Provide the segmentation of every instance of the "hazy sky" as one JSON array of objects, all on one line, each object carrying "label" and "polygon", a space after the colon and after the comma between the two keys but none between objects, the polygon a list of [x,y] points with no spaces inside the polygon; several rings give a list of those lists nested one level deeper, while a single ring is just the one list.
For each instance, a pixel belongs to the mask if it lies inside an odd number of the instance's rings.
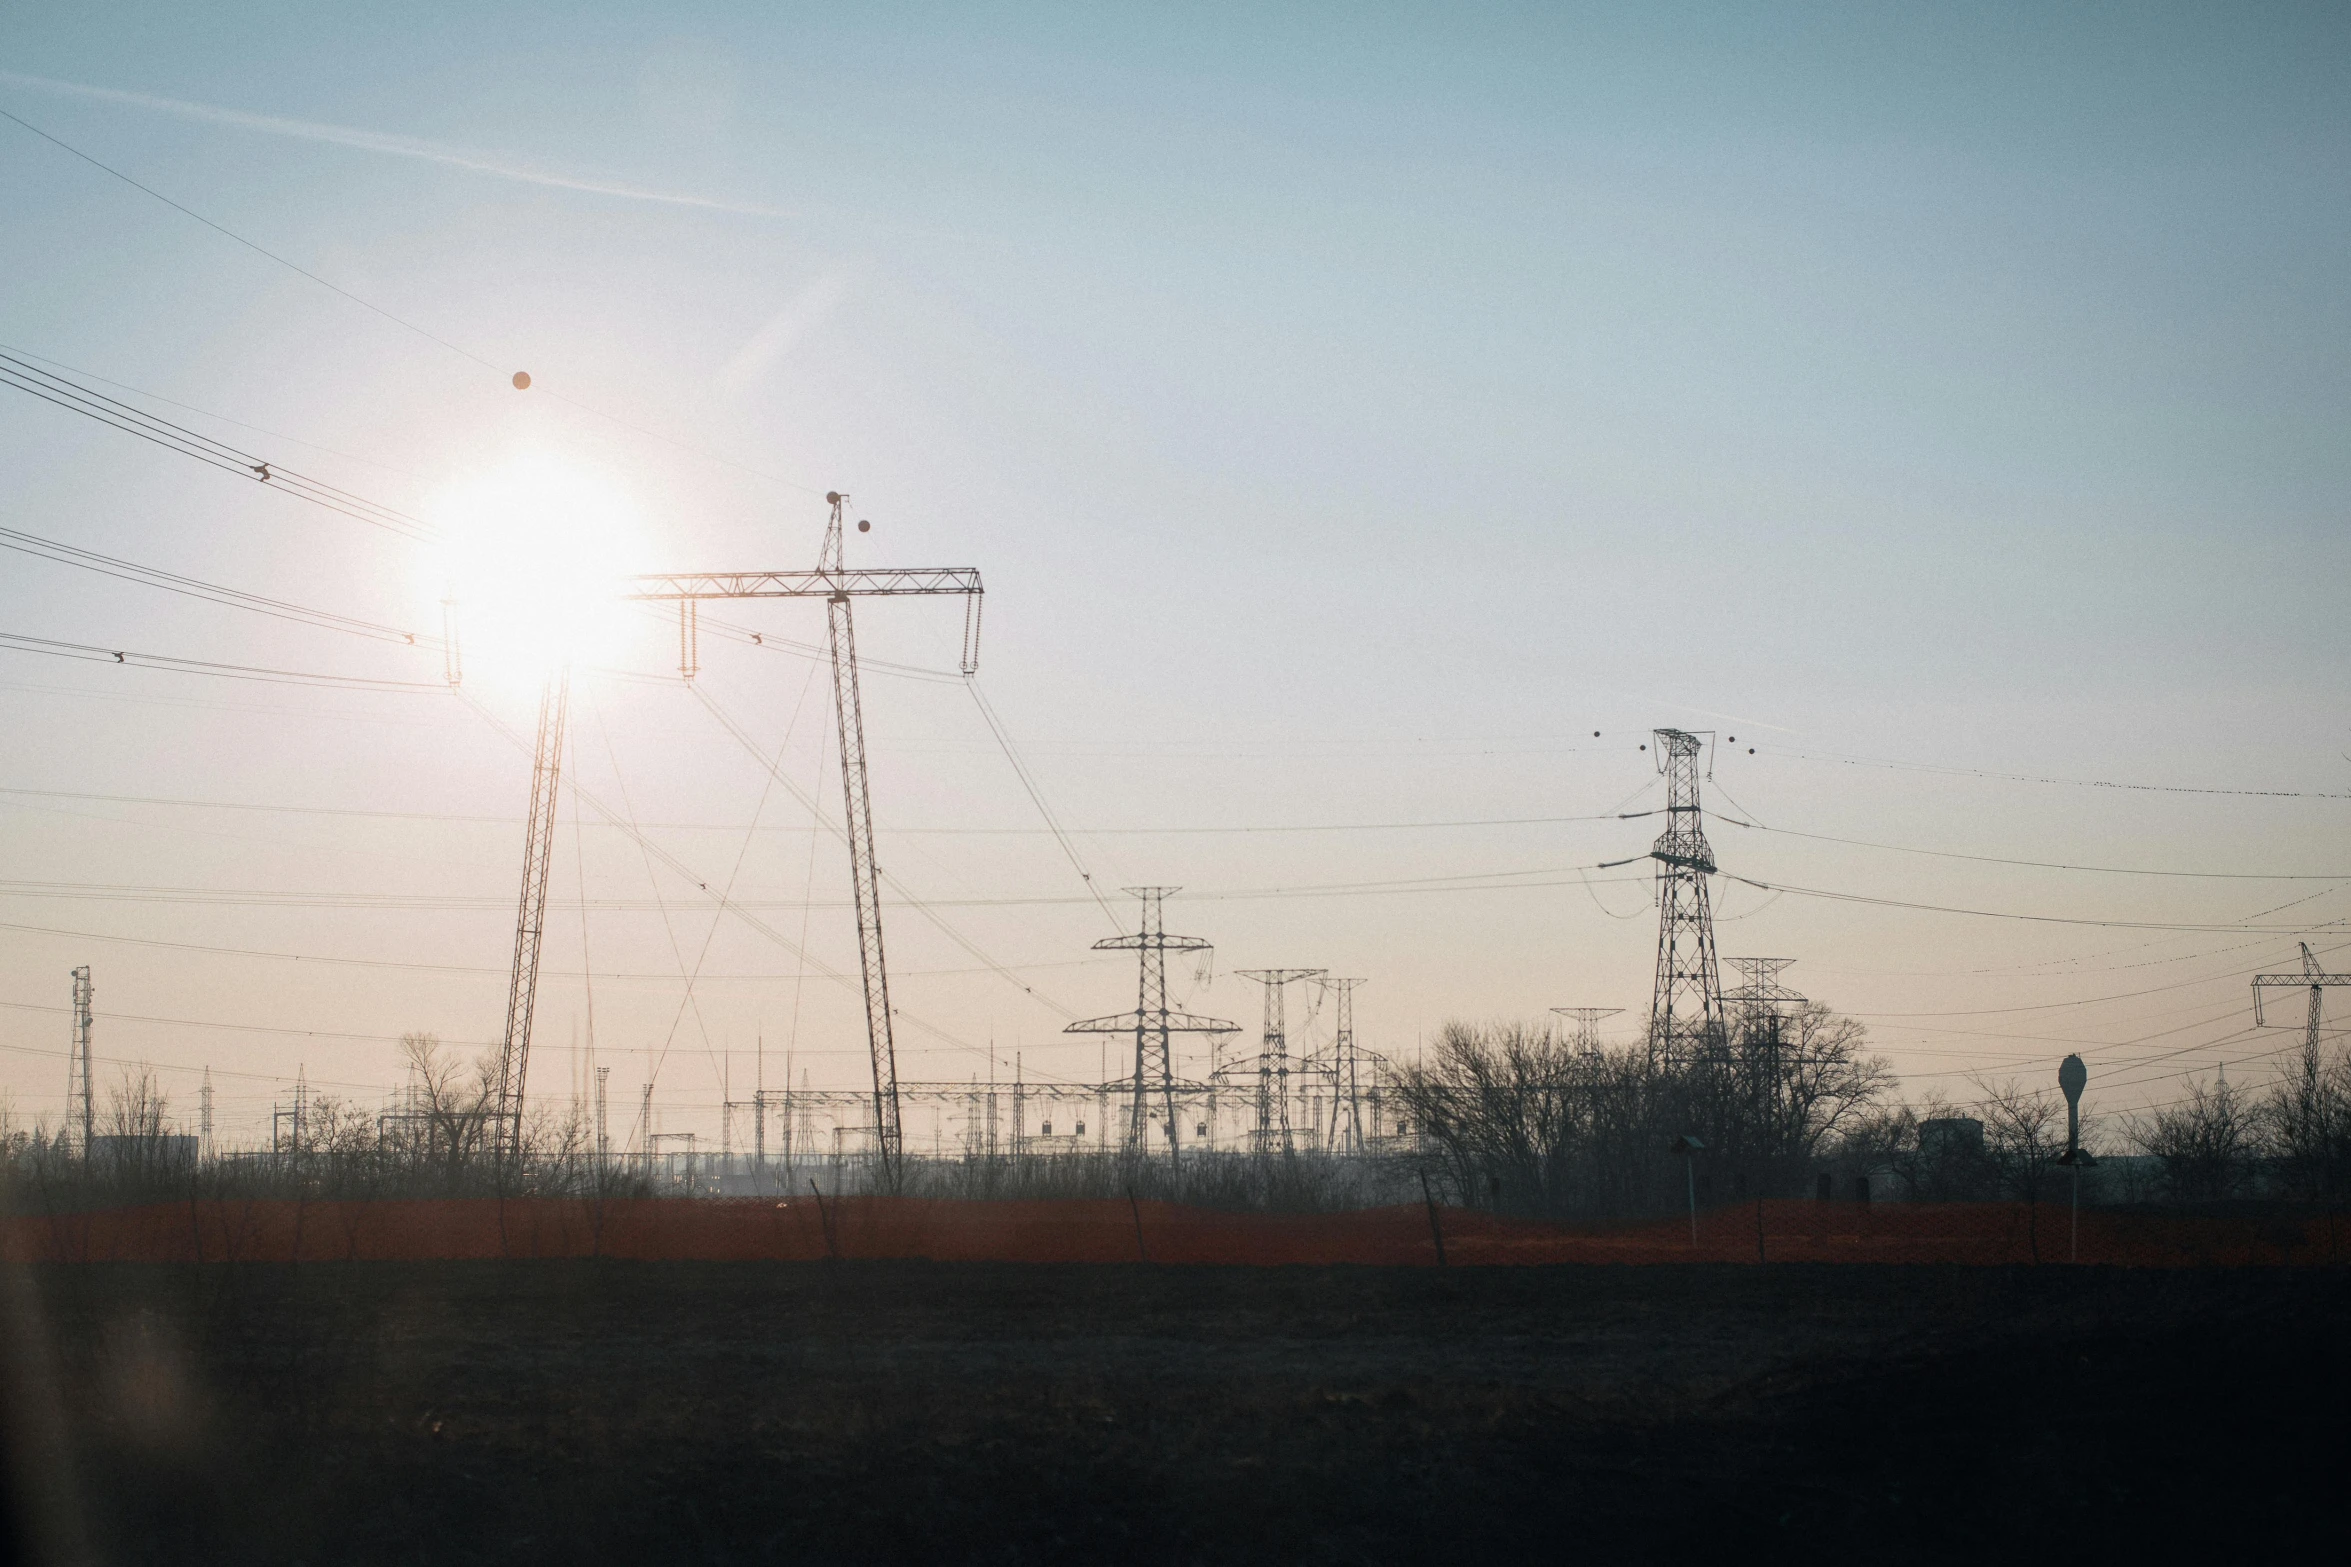
[{"label": "hazy sky", "polygon": [[[2246,975],[2351,943],[2351,730],[2342,629],[2351,448],[2351,24],[2338,7],[1633,8],[1577,18],[1559,8],[401,7],[370,13],[227,6],[13,8],[0,18],[0,107],[386,313],[378,314],[0,120],[0,344],[121,384],[124,399],[387,505],[435,518],[524,461],[605,497],[641,570],[813,566],[829,486],[875,522],[855,561],[979,566],[989,586],[982,682],[1097,886],[1179,883],[1169,927],[1217,942],[1214,976],[1181,975],[1193,1009],[1254,1023],[1258,994],[1229,969],[1292,964],[1363,976],[1361,1035],[1394,1054],[1446,1021],[1615,1005],[1628,1038],[1647,1009],[1656,928],[1642,864],[1656,821],[1567,820],[1653,804],[1652,728],[1719,732],[1709,806],[1778,831],[1711,826],[1723,868],[1795,893],[1717,882],[1722,952],[1796,957],[1789,984],[1867,1020],[1913,1094],[1970,1095],[1970,1073],[2044,1081],[2077,1048],[2107,1109],[2160,1101],[2220,1061],[2257,1078],[2293,1031],[2252,1031]],[[486,1042],[501,1028],[528,759],[461,698],[232,680],[0,651],[0,1076],[22,1118],[62,1105],[68,968],[96,970],[101,1068],[149,1060],[183,1108],[210,1064],[225,1136],[256,1135],[296,1069],[365,1097],[396,1081],[401,1030]],[[563,1094],[586,1029],[630,1102],[654,1060],[664,1129],[713,1131],[720,1084],[861,1081],[860,1009],[771,938],[712,911],[702,880],[829,965],[855,971],[845,855],[674,675],[675,635],[648,621],[579,675],[572,774],[694,874],[566,807],[533,1090]],[[867,699],[883,866],[1017,984],[902,903],[887,918],[909,1079],[1005,1074],[1091,1079],[1100,1056],[1060,1024],[1133,1005],[1132,966],[1087,948],[1111,929],[952,673],[962,621],[946,602],[864,606],[868,656]],[[0,527],[268,596],[435,635],[446,568],[430,551],[0,388]],[[438,682],[440,655],[233,610],[18,553],[0,553],[0,632],[272,669]],[[834,810],[826,684],[800,652],[709,640],[699,690]],[[530,682],[479,668],[466,690],[511,731],[529,728]],[[726,615],[801,644],[822,641],[813,605]]]}]

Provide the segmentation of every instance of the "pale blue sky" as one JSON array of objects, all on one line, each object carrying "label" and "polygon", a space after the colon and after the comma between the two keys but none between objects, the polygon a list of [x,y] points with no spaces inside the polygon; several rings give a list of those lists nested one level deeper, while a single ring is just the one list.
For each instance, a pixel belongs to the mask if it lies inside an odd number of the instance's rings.
[{"label": "pale blue sky", "polygon": [[[527,447],[564,452],[630,497],[649,565],[806,565],[832,484],[877,520],[864,559],[980,565],[991,587],[983,681],[1070,824],[1092,828],[1434,821],[1600,813],[1650,776],[1637,744],[1660,723],[1739,733],[1717,783],[1775,827],[1985,856],[2196,871],[2351,872],[2350,802],[2092,789],[1842,764],[1858,757],[2037,777],[2351,793],[2343,643],[2351,27],[2338,8],[1629,8],[1614,17],[1557,10],[468,7],[326,16],[317,8],[20,8],[0,20],[0,106],[435,335],[540,380],[534,393],[362,310],[0,121],[0,341],[275,433],[190,422],[401,507]],[[2264,932],[2125,930],[1896,911],[1724,888],[1723,949],[1797,956],[1791,983],[1872,1023],[1919,1093],[2085,1051],[2124,1095],[2285,1043],[2246,1032],[2244,975],[2351,915],[2340,884],[2097,876],[1869,851],[1723,827],[1717,854],[1760,879],[1925,904]],[[1318,964],[1366,975],[1365,1036],[1396,1049],[1448,1018],[1647,1002],[1652,929],[1638,884],[1375,896],[1229,900],[1208,893],[1572,866],[1639,852],[1648,823],[1080,841],[1098,879],[1184,883],[1170,922],[1218,941],[1221,965]],[[300,909],[0,894],[0,920],[145,939],[496,968],[520,829],[24,798],[0,808],[9,877],[26,882],[480,899],[474,910]],[[453,701],[241,686],[6,654],[4,787],[364,810],[515,815],[522,778],[505,743]],[[11,394],[0,406],[0,525],[348,613],[433,625],[437,585],[409,548]],[[0,1001],[61,1007],[67,966],[97,966],[104,1011],[366,1034],[496,1032],[495,977],[339,969],[0,932]],[[1069,898],[1077,879],[1047,839],[893,832],[1037,824],[967,696],[948,685],[876,678],[870,704],[887,863],[926,898]],[[0,573],[0,630],[251,664],[433,678],[437,664],[11,555]],[[606,681],[582,699],[579,775],[655,820],[744,825],[760,778],[689,695]],[[598,990],[606,1048],[674,1038],[659,1093],[680,1128],[715,1097],[715,1046],[791,1030],[790,984],[717,982],[681,1023],[674,980]],[[918,918],[891,924],[906,1006],[1066,1077],[1095,1070],[1052,1011],[984,973]],[[118,1022],[101,1056],[389,1083],[388,1045]],[[969,937],[1008,964],[1077,964],[1108,923],[1087,904],[956,909]],[[673,974],[710,919],[669,884],[676,913],[595,912],[595,968]],[[0,1013],[1,1078],[29,1114],[59,1101],[61,1017]],[[708,689],[775,742],[807,667],[726,650]],[[860,625],[877,657],[950,667],[952,615],[891,604]],[[855,1081],[854,1006],[812,986],[798,1028],[817,1080]],[[803,900],[808,839],[776,832],[742,856],[746,896]],[[1114,961],[1029,974],[1080,1015],[1129,1006],[1133,978]],[[578,859],[597,900],[650,897],[641,856],[593,830]],[[549,988],[537,1086],[561,1090],[577,981]],[[724,926],[708,971],[790,975],[784,953]],[[723,877],[745,838],[676,834],[677,853]],[[1222,972],[1194,1005],[1247,1019],[1254,997]],[[817,909],[811,946],[850,962],[843,910]],[[829,839],[813,860],[819,899],[846,891]],[[815,698],[788,754],[815,780]],[[969,1054],[936,1052],[908,1076],[964,1076]],[[238,1079],[247,1116],[277,1090]],[[629,662],[665,667],[657,630]]]}]

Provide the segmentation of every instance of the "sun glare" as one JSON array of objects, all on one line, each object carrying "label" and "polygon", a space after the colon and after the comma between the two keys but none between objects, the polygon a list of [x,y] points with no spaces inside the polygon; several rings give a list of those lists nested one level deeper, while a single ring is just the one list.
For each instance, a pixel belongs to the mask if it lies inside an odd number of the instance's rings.
[{"label": "sun glare", "polygon": [[622,493],[611,481],[562,459],[532,454],[454,487],[434,510],[445,539],[439,584],[456,601],[455,621],[467,677],[533,681],[560,665],[612,660],[625,642],[628,608],[618,597],[622,581],[634,568],[640,529]]}]

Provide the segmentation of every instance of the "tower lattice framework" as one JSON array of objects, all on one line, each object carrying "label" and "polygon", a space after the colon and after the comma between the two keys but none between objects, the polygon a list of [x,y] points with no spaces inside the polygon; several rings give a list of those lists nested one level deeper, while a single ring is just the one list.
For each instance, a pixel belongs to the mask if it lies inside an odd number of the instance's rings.
[{"label": "tower lattice framework", "polygon": [[1257,1059],[1256,1122],[1253,1134],[1254,1151],[1260,1154],[1295,1151],[1290,1098],[1290,1078],[1294,1064],[1287,1048],[1285,1006],[1286,988],[1295,981],[1323,976],[1325,969],[1292,968],[1240,971],[1242,977],[1259,982],[1264,988],[1264,1019],[1261,1051]]},{"label": "tower lattice framework", "polygon": [[68,1125],[78,1134],[80,1154],[87,1160],[93,1147],[94,1105],[92,1047],[94,990],[89,966],[72,968],[72,1028],[69,1061]]},{"label": "tower lattice framework", "polygon": [[1673,729],[1655,730],[1656,764],[1667,780],[1667,827],[1654,844],[1650,856],[1658,863],[1656,891],[1660,917],[1658,951],[1649,1036],[1651,1059],[1682,1065],[1719,1059],[1725,1051],[1726,1029],[1707,879],[1717,868],[1703,830],[1699,782],[1705,742],[1697,735]]},{"label": "tower lattice framework", "polygon": [[1177,1032],[1219,1034],[1238,1032],[1239,1024],[1170,1009],[1167,998],[1166,954],[1208,951],[1213,944],[1201,938],[1169,935],[1163,930],[1163,899],[1179,890],[1175,887],[1149,886],[1123,889],[1143,901],[1142,918],[1136,933],[1103,939],[1094,944],[1096,950],[1134,950],[1139,956],[1138,1006],[1133,1012],[1071,1023],[1065,1033],[1133,1034],[1134,1048],[1131,1115],[1124,1141],[1128,1154],[1149,1157],[1149,1099],[1155,1091],[1161,1096],[1166,1130],[1165,1151],[1171,1160],[1178,1154],[1179,1136],[1171,1036]]}]

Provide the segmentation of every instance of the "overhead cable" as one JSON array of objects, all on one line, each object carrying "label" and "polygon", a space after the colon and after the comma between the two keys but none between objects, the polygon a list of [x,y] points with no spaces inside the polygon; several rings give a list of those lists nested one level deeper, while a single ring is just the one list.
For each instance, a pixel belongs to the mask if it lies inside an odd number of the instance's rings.
[{"label": "overhead cable", "polygon": [[[510,370],[343,287],[211,219],[13,113],[0,108],[1,116],[62,150],[255,253],[399,327],[506,379]],[[714,462],[807,494],[824,493],[821,489],[796,483],[612,414],[541,385],[540,393],[598,418]],[[526,376],[514,381],[518,387],[531,384]]]},{"label": "overhead cable", "polygon": [[395,627],[213,584],[0,526],[0,547],[218,604],[335,631],[409,645],[437,645],[439,640]]},{"label": "overhead cable", "polygon": [[1905,846],[1773,827],[1715,812],[1710,819],[1779,835],[1892,852],[1962,861],[2073,872],[2187,879],[2281,881],[2351,881],[2351,871],[2330,873],[2215,872],[2133,867],[2118,867],[2062,862],[2050,862]]},{"label": "overhead cable", "polygon": [[437,542],[438,532],[421,519],[172,422],[73,381],[63,375],[5,353],[0,353],[0,383],[236,476],[418,542]]},{"label": "overhead cable", "polygon": [[239,665],[146,653],[0,632],[0,650],[22,652],[77,660],[257,682],[389,692],[439,692],[448,689],[443,681],[407,681]]}]

